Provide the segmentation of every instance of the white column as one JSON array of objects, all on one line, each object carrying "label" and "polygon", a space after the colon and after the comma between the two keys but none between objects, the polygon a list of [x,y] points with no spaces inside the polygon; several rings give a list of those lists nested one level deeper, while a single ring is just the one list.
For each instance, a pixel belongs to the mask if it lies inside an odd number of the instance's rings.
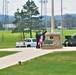
[{"label": "white column", "polygon": [[54,0],[51,0],[51,31],[53,34],[54,30]]}]

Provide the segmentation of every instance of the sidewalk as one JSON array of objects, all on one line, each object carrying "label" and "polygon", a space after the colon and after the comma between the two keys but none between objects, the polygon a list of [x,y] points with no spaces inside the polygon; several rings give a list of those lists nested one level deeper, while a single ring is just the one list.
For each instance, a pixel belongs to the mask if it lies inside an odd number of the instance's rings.
[{"label": "sidewalk", "polygon": [[54,49],[49,50],[45,50],[33,48],[10,48],[4,49],[0,49],[0,51],[19,51],[19,52],[11,55],[0,58],[0,69],[6,68],[10,66],[12,66],[16,64],[18,64],[19,61],[24,62],[26,61],[37,57],[43,55],[53,52],[58,51],[76,51],[76,47],[65,47],[61,49],[56,49],[52,50]]}]

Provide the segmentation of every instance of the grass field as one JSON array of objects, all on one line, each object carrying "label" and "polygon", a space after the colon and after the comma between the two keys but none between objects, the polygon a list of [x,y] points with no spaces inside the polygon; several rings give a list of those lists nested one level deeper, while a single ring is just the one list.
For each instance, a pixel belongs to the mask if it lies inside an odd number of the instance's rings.
[{"label": "grass field", "polygon": [[[15,43],[18,41],[21,41],[21,34],[19,33],[13,33],[12,35],[11,31],[0,31],[0,48],[8,48],[15,47]],[[67,35],[72,35],[76,33],[76,30],[63,30],[64,36]],[[25,33],[25,37],[28,38],[30,36],[29,33]],[[62,34],[62,30],[55,30],[55,32],[60,32]],[[35,37],[35,32],[33,32],[33,37]],[[62,37],[62,35],[60,36]]]},{"label": "grass field", "polygon": [[49,54],[36,58],[26,62],[22,63],[22,65],[17,65],[1,70],[0,71],[0,75],[76,75],[76,52],[57,52]]},{"label": "grass field", "polygon": [[[8,48],[15,47],[15,44],[17,41],[21,41],[21,34],[19,33],[11,33],[11,31],[0,31],[0,48]],[[25,33],[25,37],[27,35],[28,36],[30,35],[26,34]]]},{"label": "grass field", "polygon": [[0,58],[5,56],[10,55],[16,53],[16,51],[0,51]]}]

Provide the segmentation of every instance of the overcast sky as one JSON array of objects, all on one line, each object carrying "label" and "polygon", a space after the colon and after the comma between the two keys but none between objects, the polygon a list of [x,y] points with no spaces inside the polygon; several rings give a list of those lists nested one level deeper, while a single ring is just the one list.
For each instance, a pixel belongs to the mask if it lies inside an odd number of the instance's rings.
[{"label": "overcast sky", "polygon": [[[14,14],[17,10],[17,8],[21,9],[23,7],[21,6],[25,4],[27,0],[7,0],[9,1],[8,6],[8,14],[10,15],[14,15]],[[76,0],[63,0],[63,14],[69,13],[73,14],[71,13],[76,14]],[[60,9],[61,11],[61,0],[54,0],[54,7],[55,13],[53,14],[58,15],[62,14],[61,13]],[[47,5],[47,15],[51,15],[51,0],[48,0]],[[39,8],[39,12],[41,8],[40,7],[40,0],[34,0],[34,1]],[[3,0],[0,0],[0,14],[2,14],[2,5],[3,7],[2,2]]]}]

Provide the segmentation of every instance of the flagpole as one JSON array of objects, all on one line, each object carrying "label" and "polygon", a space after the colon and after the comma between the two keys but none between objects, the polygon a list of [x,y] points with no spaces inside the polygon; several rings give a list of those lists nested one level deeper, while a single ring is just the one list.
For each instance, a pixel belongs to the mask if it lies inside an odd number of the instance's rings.
[{"label": "flagpole", "polygon": [[54,31],[54,0],[51,0],[51,33],[55,32]]}]

